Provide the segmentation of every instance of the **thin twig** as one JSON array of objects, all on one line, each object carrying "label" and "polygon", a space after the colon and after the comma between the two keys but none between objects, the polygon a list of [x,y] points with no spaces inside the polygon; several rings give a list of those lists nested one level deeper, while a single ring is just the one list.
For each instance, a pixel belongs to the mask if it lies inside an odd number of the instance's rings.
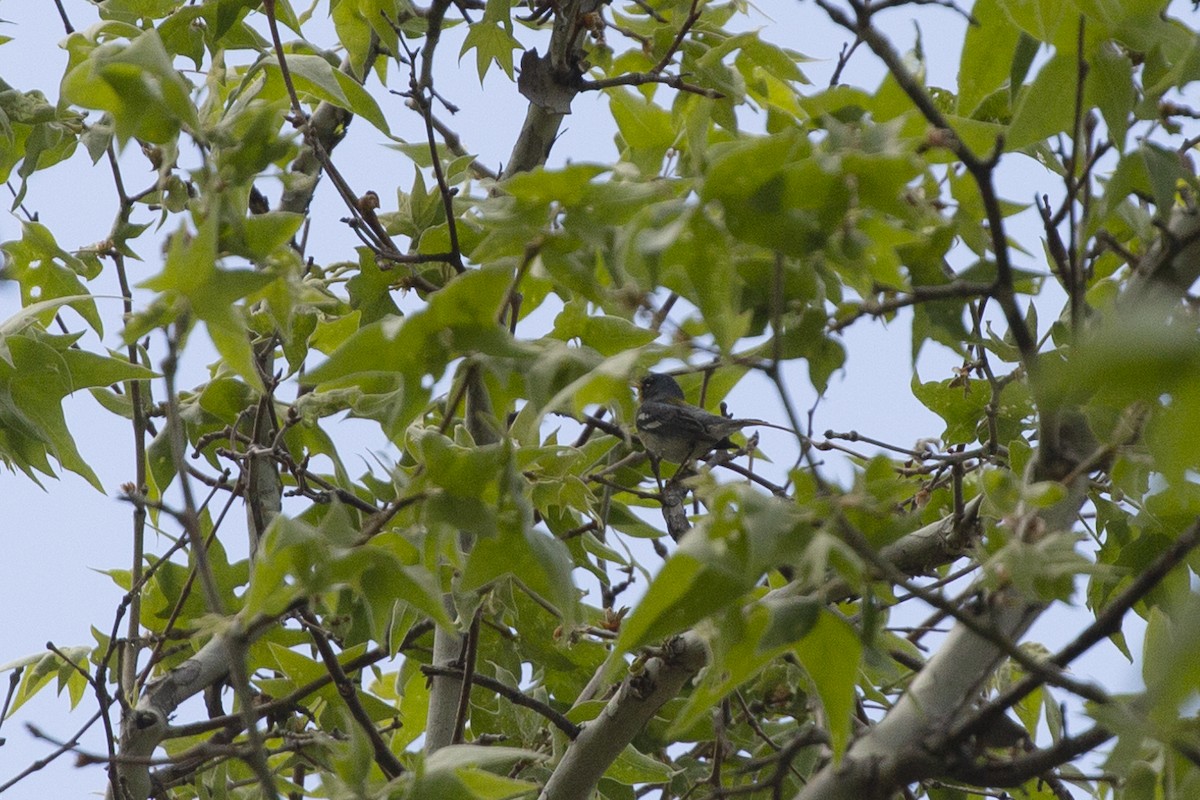
[{"label": "thin twig", "polygon": [[312,638],[326,668],[331,676],[340,696],[346,704],[352,717],[366,735],[372,746],[375,761],[388,779],[393,779],[404,773],[404,768],[383,738],[358,698],[357,689],[347,675],[329,641],[328,637],[314,616],[308,610],[301,610],[299,616]]},{"label": "thin twig", "polygon": [[834,71],[831,76],[829,83],[830,88],[837,86],[840,81],[841,74],[852,56],[862,42],[861,37],[856,36],[852,42],[843,44],[842,48],[839,54],[838,61]]},{"label": "thin twig", "polygon": [[914,286],[907,293],[893,296],[880,300],[871,297],[865,298],[854,308],[853,312],[839,319],[830,322],[828,328],[830,332],[840,332],[864,316],[881,317],[907,307],[930,301],[987,296],[993,291],[993,284],[962,281],[955,281],[944,284]]},{"label": "thin twig", "polygon": [[61,756],[74,750],[78,745],[81,738],[102,716],[103,712],[97,711],[70,739],[58,746],[56,750],[44,757],[33,762],[15,776],[0,785],[0,795],[30,775],[44,768]]},{"label": "thin twig", "polygon": [[[475,673],[472,679],[473,683],[496,693],[516,704],[533,710],[545,718],[571,739],[577,738],[581,728],[555,709],[515,688],[486,675]],[[428,676],[438,675],[457,678],[463,678],[465,674],[462,669],[451,666],[421,665],[421,671]]]},{"label": "thin twig", "polygon": [[457,744],[463,743],[470,704],[470,693],[475,674],[482,610],[482,605],[476,609],[471,625],[463,642],[463,654],[460,660],[462,669],[460,694],[455,716],[452,739],[452,743]]},{"label": "thin twig", "polygon": [[686,82],[681,76],[660,74],[652,72],[643,73],[627,73],[614,77],[596,80],[580,80],[579,85],[580,91],[595,91],[618,86],[637,86],[654,83],[668,86],[675,89],[713,99],[722,99],[726,95],[716,90],[707,88]]},{"label": "thin twig", "polygon": [[[66,33],[69,36],[76,31],[70,21],[63,5],[62,0],[55,0],[55,4],[58,11]],[[0,791],[2,791],[2,787],[0,787]]]},{"label": "thin twig", "polygon": [[700,0],[692,0],[688,15],[677,32],[670,46],[656,65],[650,69],[651,74],[657,74],[663,72],[670,63],[676,53],[682,45],[684,39],[694,24],[699,20],[702,13]]}]

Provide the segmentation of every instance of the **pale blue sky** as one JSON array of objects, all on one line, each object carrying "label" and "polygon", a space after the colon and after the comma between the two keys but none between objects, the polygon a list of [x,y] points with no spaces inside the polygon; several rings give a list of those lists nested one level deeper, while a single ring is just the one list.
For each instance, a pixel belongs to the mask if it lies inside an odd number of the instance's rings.
[{"label": "pale blue sky", "polygon": [[[102,495],[70,473],[45,481],[45,493],[21,476],[0,472],[0,512],[6,520],[0,564],[0,605],[8,621],[0,639],[0,664],[43,649],[47,639],[63,646],[90,643],[89,625],[107,631],[121,594],[99,569],[129,567],[130,509],[115,499],[121,483],[133,479],[131,435],[127,424],[97,407],[88,394],[69,400],[65,408],[84,458],[96,469],[107,491]],[[943,426],[911,397],[908,322],[903,318],[889,326],[863,322],[845,335],[849,361],[817,415],[816,429],[852,429],[903,445],[939,433]],[[494,72],[481,91],[471,56],[455,67],[464,26],[446,33],[439,51],[438,89],[463,109],[450,123],[482,161],[494,166],[504,161],[523,119],[524,103],[506,79]],[[109,171],[103,166],[92,168],[82,147],[69,163],[33,177],[25,202],[70,250],[104,238],[115,206]],[[66,54],[57,46],[64,33],[50,0],[0,0],[0,32],[15,39],[0,47],[0,77],[21,90],[40,88],[54,99]],[[818,86],[826,83],[845,37],[812,2],[769,0],[758,4],[750,24],[763,29],[765,37],[819,60],[803,67]],[[383,148],[373,128],[358,121],[335,154],[339,167],[356,190],[376,189],[387,205],[396,185],[409,186],[411,171],[399,154]],[[0,784],[51,748],[30,738],[22,726],[32,720],[53,736],[66,737],[87,718],[95,704],[85,698],[86,712],[64,715],[65,702],[45,692],[0,729],[9,742],[0,749]],[[613,159],[612,127],[602,97],[580,96],[553,153],[553,162]],[[932,83],[953,85],[963,20],[949,11],[925,7],[919,10]],[[68,756],[8,792],[9,797],[80,796],[103,789],[100,769],[75,770]],[[345,226],[325,225],[309,244],[318,261],[346,258],[358,241]],[[764,384],[748,381],[729,401],[738,414],[779,418],[779,410],[758,400],[773,395]],[[416,116],[402,107],[398,98],[380,98],[394,132],[413,141],[424,137]],[[862,47],[842,80],[873,88],[882,73],[872,56]],[[312,211],[316,219],[337,219],[345,214],[327,181],[319,192]],[[1078,626],[1078,617],[1052,616],[1034,634],[1056,641]],[[910,48],[915,32],[906,11],[893,12],[888,21],[902,51]],[[1111,652],[1079,666],[1107,679],[1128,670],[1123,661],[1113,662]],[[336,434],[357,443],[364,459],[373,448],[367,426],[340,426]],[[922,367],[922,378],[947,377],[951,360],[933,350]],[[85,0],[64,0],[75,27],[86,27],[96,18]],[[1008,174],[1004,192],[1014,200],[1029,201],[1028,175]],[[138,185],[147,174],[144,159],[136,152],[123,156],[130,185]],[[138,281],[158,270],[156,247],[140,244],[146,263],[131,267]],[[20,302],[13,288],[0,285],[0,320],[14,314]],[[795,367],[796,404],[805,409],[813,400],[802,367]],[[0,213],[0,241],[19,236],[17,218]],[[317,21],[307,30],[319,44],[333,44],[329,27]],[[765,432],[762,447],[769,453],[792,445]],[[201,376],[205,354],[193,355],[184,366]],[[118,330],[105,332],[104,345],[118,347]],[[1036,227],[1023,240],[1037,244]],[[352,470],[362,463],[344,453]]]}]

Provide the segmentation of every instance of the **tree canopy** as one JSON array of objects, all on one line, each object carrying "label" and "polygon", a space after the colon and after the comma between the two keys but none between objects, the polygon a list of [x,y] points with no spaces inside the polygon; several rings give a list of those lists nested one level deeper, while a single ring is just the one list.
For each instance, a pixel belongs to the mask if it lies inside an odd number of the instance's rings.
[{"label": "tree canopy", "polygon": [[[502,0],[312,0],[106,0],[56,3],[68,65],[40,87],[0,84],[0,175],[12,190],[20,235],[3,242],[3,286],[19,288],[20,304],[0,325],[0,460],[31,492],[64,469],[113,494],[84,457],[63,399],[82,391],[125,423],[129,528],[107,572],[126,595],[116,608],[94,610],[94,639],[11,660],[4,716],[11,725],[31,697],[57,686],[81,734],[0,782],[1,793],[72,750],[112,798],[795,798],[799,800],[1196,797],[1200,792],[1200,733],[1195,720],[1200,603],[1192,589],[1200,539],[1200,340],[1193,287],[1200,273],[1196,111],[1185,100],[1200,79],[1200,36],[1185,4],[1079,0],[826,0],[797,4],[792,23],[821,14],[845,36],[830,81],[812,85],[783,25],[753,31],[745,3],[710,0],[539,0],[524,6]],[[767,388],[789,435],[740,433],[733,446],[682,466],[649,459],[636,436],[634,383],[650,369],[676,375],[690,403],[743,418],[765,412],[722,404],[746,384]],[[941,421],[916,443],[896,438],[887,400],[850,432],[815,426],[829,382],[860,359],[847,330],[911,331],[912,397]],[[111,230],[99,243],[41,221],[27,191],[61,179],[82,152],[105,181]],[[471,143],[495,132],[455,127],[455,58],[526,115],[503,165],[483,163]],[[895,21],[965,20],[953,85],[927,80],[923,37],[905,54],[894,44]],[[607,163],[561,153],[569,112],[599,99],[614,128],[617,156]],[[1106,641],[1138,666],[1145,686],[1132,694],[1070,668]],[[347,131],[365,126],[387,144],[370,187],[343,173]],[[1053,643],[1030,638],[1031,625],[1070,606],[1085,621]],[[843,83],[847,66],[874,61],[884,78],[869,87]],[[312,244],[333,231],[352,231],[358,244],[328,255]],[[953,368],[918,377],[918,359],[934,351]],[[87,729],[103,731],[99,751],[76,743]],[[381,442],[363,457],[354,424]],[[466,30],[456,54],[442,38]]]}]

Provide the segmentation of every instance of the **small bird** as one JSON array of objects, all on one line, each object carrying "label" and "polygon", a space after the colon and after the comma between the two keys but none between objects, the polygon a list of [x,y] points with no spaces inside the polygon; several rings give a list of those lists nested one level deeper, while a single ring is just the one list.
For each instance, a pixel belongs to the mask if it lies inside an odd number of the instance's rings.
[{"label": "small bird", "polygon": [[656,458],[682,465],[715,449],[730,449],[736,446],[727,436],[749,426],[764,426],[794,432],[790,429],[757,419],[735,419],[713,414],[686,402],[684,392],[674,378],[666,374],[650,372],[638,382],[640,402],[636,417],[636,426],[641,440],[647,451]]}]

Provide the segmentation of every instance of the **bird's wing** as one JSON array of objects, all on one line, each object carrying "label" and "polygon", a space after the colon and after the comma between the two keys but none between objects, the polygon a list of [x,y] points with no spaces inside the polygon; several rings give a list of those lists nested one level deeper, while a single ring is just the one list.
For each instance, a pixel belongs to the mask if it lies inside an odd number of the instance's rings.
[{"label": "bird's wing", "polygon": [[651,431],[667,426],[675,435],[693,439],[712,439],[712,420],[724,420],[698,408],[679,403],[655,401],[644,404],[637,421],[639,428]]}]

